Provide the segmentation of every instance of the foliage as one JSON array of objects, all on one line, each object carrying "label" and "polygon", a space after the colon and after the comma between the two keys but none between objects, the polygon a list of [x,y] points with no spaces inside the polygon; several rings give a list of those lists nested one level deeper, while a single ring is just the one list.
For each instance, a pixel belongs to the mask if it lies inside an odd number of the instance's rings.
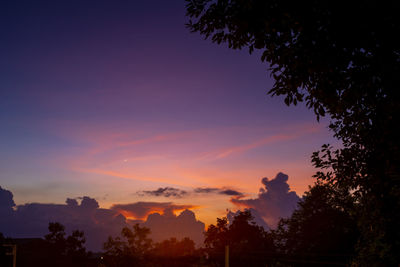
[{"label": "foliage", "polygon": [[287,105],[303,102],[316,113],[317,119],[328,114],[331,119],[330,128],[343,143],[341,149],[335,149],[325,144],[320,151],[313,154],[312,160],[315,167],[322,169],[314,176],[319,180],[327,183],[336,190],[351,192],[358,209],[350,211],[356,215],[361,235],[358,246],[359,257],[355,263],[363,265],[392,265],[400,263],[400,232],[398,228],[400,221],[400,164],[399,139],[397,135],[397,127],[400,123],[399,85],[400,78],[400,42],[396,35],[400,29],[399,17],[400,3],[395,1],[331,1],[231,0],[187,0],[187,14],[190,18],[188,26],[191,31],[197,32],[217,43],[225,42],[233,49],[248,48],[250,52],[258,48],[262,53],[261,60],[268,62],[271,74],[275,82],[269,94],[284,96]]},{"label": "foliage", "polygon": [[187,237],[179,241],[175,238],[171,238],[167,240],[165,240],[159,243],[156,243],[152,251],[152,254],[159,257],[170,258],[174,258],[194,255],[196,250],[194,241]]},{"label": "foliage", "polygon": [[211,262],[223,265],[225,246],[229,245],[230,256],[231,254],[231,266],[263,266],[271,261],[271,254],[274,253],[274,246],[271,236],[264,229],[253,222],[253,217],[249,211],[243,211],[234,217],[233,221],[229,226],[227,218],[217,218],[217,225],[210,225],[205,234],[205,248]]},{"label": "foliage", "polygon": [[49,234],[45,235],[45,240],[47,244],[49,250],[48,252],[50,257],[56,262],[61,262],[59,263],[67,262],[70,264],[74,263],[75,264],[84,262],[88,257],[89,255],[86,251],[84,244],[86,242],[84,234],[82,231],[76,230],[72,231],[71,235],[66,237],[65,228],[63,225],[57,222],[50,222],[48,227],[49,231]]},{"label": "foliage", "polygon": [[349,263],[354,253],[354,247],[358,237],[358,233],[355,220],[347,211],[352,202],[350,197],[339,194],[330,187],[321,183],[315,185],[307,192],[290,218],[280,220],[277,229],[273,231],[274,239],[281,261],[304,262],[306,267],[311,262],[329,263],[341,265]]},{"label": "foliage", "polygon": [[5,255],[5,250],[10,251],[11,247],[7,248],[3,247],[3,244],[16,245],[17,251],[17,266],[50,266],[56,266],[60,267],[67,266],[84,266],[88,267],[93,266],[98,266],[96,259],[92,257],[91,253],[86,252],[84,245],[85,239],[83,232],[77,230],[73,231],[71,235],[67,236],[65,232],[65,227],[59,223],[55,222],[56,223],[49,223],[49,232],[44,239],[40,238],[16,238],[18,239],[9,238],[5,239],[0,233],[0,266],[12,266],[12,255]]},{"label": "foliage", "polygon": [[196,249],[194,241],[187,237],[186,237],[179,241],[175,238],[171,238],[155,244],[151,252],[151,266],[172,266],[176,267],[180,266],[184,267],[191,266],[203,266],[204,256],[201,249]]},{"label": "foliage", "polygon": [[113,238],[110,236],[104,246],[105,253],[104,253],[107,266],[130,266],[134,264],[142,265],[152,246],[152,240],[148,236],[151,230],[145,227],[140,227],[138,223],[133,226],[133,232],[129,227],[124,227],[121,232],[121,237]]},{"label": "foliage", "polygon": [[205,233],[205,239],[204,243],[206,248],[210,250],[209,251],[213,250],[214,251],[218,251],[218,253],[223,253],[225,246],[228,245],[228,232],[229,228],[228,225],[228,221],[226,217],[222,218],[217,218],[217,224],[215,225],[211,224]]},{"label": "foliage", "polygon": [[105,262],[107,266],[147,266],[193,266],[201,260],[201,254],[196,250],[194,241],[188,238],[185,238],[179,241],[175,238],[171,238],[158,243],[153,243],[149,237],[150,231],[148,228],[139,226],[139,224],[134,225],[132,230],[127,227],[123,228],[121,232],[121,237],[111,238],[110,236],[104,246],[104,254]]},{"label": "foliage", "polygon": [[66,233],[65,232],[65,227],[61,224],[56,222],[54,223],[49,223],[48,230],[49,230],[49,234],[45,235],[45,239],[51,246],[53,255],[65,255],[66,253],[66,241],[65,237]]}]

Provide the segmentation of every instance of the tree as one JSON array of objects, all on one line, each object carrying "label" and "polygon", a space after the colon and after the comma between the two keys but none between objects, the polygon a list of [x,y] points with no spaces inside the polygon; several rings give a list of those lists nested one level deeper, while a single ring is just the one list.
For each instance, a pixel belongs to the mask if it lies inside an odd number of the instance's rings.
[{"label": "tree", "polygon": [[215,225],[211,224],[205,233],[205,242],[204,240],[205,247],[212,258],[216,258],[224,253],[224,249],[227,244],[228,246],[228,232],[229,230],[228,225],[228,221],[226,217],[222,218],[217,218],[217,224]]},{"label": "tree", "polygon": [[121,237],[113,238],[110,236],[104,245],[105,255],[105,260],[109,266],[132,266],[132,264],[143,264],[144,260],[152,247],[152,240],[148,236],[150,233],[150,229],[145,227],[140,227],[138,223],[133,226],[133,232],[129,227],[124,227],[121,232]]},{"label": "tree", "polygon": [[312,159],[314,166],[320,169],[315,176],[320,181],[325,182],[337,190],[351,192],[355,202],[359,204],[354,212],[357,216],[361,235],[358,245],[358,263],[365,265],[394,265],[400,263],[400,232],[398,228],[400,221],[400,154],[399,150],[400,140],[397,136],[397,127],[400,123],[400,109],[398,84],[400,83],[400,42],[397,37],[400,27],[400,3],[396,1],[383,2],[374,0],[362,1],[324,1],[238,0],[186,0],[187,15],[191,19],[187,25],[192,32],[197,32],[217,43],[226,43],[233,49],[247,48],[251,53],[255,48],[262,52],[261,60],[269,63],[269,69],[275,82],[268,94],[275,95],[283,95],[287,105],[303,102],[316,113],[317,119],[328,114],[331,119],[330,128],[336,137],[342,141],[342,147],[336,150],[327,144],[322,147],[321,151],[314,153]]},{"label": "tree", "polygon": [[52,255],[63,256],[66,254],[66,242],[65,235],[66,235],[65,231],[65,227],[61,224],[57,222],[50,222],[48,227],[49,233],[50,234],[45,235],[45,240],[51,245]]},{"label": "tree", "polygon": [[271,262],[271,256],[275,251],[272,239],[270,234],[266,232],[263,228],[257,225],[253,221],[253,217],[249,211],[244,211],[238,213],[234,218],[232,223],[229,226],[227,218],[217,218],[217,225],[210,225],[205,234],[205,246],[207,253],[212,261],[222,265],[224,255],[225,245],[229,246],[231,262],[231,266],[265,266],[265,264]]},{"label": "tree", "polygon": [[203,258],[202,249],[196,250],[194,241],[187,237],[186,237],[179,241],[175,238],[171,238],[158,243],[155,243],[153,248],[150,253],[152,266],[164,266],[177,267],[198,266],[203,265]]},{"label": "tree", "polygon": [[84,245],[86,241],[83,231],[75,230],[74,230],[71,235],[67,237],[66,242],[66,255],[67,255],[73,259],[85,258],[87,255],[86,249]]},{"label": "tree", "polygon": [[280,260],[284,261],[289,259],[293,262],[297,262],[306,266],[311,262],[327,263],[347,265],[354,255],[354,247],[357,241],[358,233],[355,220],[348,212],[348,205],[354,205],[349,195],[344,196],[334,191],[331,187],[321,183],[317,183],[308,191],[299,203],[299,207],[295,210],[290,218],[280,220],[277,229],[273,231],[274,240],[279,253],[281,254]]},{"label": "tree", "polygon": [[195,245],[194,241],[187,237],[186,237],[179,241],[175,238],[171,238],[155,244],[153,249],[152,254],[159,257],[168,258],[176,258],[188,256],[193,256],[195,252]]},{"label": "tree", "polygon": [[51,264],[55,264],[56,261],[58,266],[59,265],[81,264],[87,261],[88,255],[84,246],[86,240],[83,232],[78,230],[74,230],[71,235],[67,236],[65,232],[65,227],[61,224],[57,222],[50,222],[48,227],[49,231],[49,234],[45,235],[46,246],[48,247],[48,255],[51,259],[46,260],[54,263]]}]

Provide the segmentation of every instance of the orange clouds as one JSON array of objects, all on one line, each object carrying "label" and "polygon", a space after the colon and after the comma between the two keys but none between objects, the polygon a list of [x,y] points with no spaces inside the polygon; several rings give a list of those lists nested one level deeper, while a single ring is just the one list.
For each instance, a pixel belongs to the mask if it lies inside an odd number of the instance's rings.
[{"label": "orange clouds", "polygon": [[166,212],[174,212],[183,210],[188,209],[198,208],[198,206],[190,205],[184,205],[174,204],[171,202],[135,202],[137,203],[121,204],[114,204],[110,209],[114,210],[122,214],[128,218],[140,219],[141,220],[146,218],[149,214],[157,212],[162,214]]}]

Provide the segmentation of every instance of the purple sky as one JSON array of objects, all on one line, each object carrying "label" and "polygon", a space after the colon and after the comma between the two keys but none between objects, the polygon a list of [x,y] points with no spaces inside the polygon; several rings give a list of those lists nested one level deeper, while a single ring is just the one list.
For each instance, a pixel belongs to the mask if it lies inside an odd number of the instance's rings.
[{"label": "purple sky", "polygon": [[[288,175],[290,188],[301,195],[312,182],[311,176],[314,172],[310,162],[311,153],[327,142],[333,142],[324,123],[317,123],[314,115],[303,106],[287,107],[279,97],[270,98],[266,93],[273,83],[267,71],[268,66],[261,63],[258,54],[249,55],[247,51],[236,51],[205,41],[185,28],[185,9],[183,1],[15,1],[2,4],[0,11],[0,124],[0,185],[13,192],[16,204],[31,202],[62,203],[67,197],[90,196],[96,198],[102,207],[109,207],[113,204],[141,201],[164,201],[165,197],[141,195],[136,192],[167,186],[189,191],[197,187],[230,188],[252,197],[257,195],[263,177],[274,177],[280,170]],[[217,194],[212,198],[200,195],[183,196],[173,202],[183,205],[194,205],[199,218],[208,223],[213,222],[217,216],[223,216],[226,208],[236,209],[229,196]]]}]

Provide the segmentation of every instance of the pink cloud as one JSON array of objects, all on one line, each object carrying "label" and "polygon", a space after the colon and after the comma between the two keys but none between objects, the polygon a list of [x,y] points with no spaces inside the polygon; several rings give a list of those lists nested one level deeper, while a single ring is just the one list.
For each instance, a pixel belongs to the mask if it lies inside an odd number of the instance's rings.
[{"label": "pink cloud", "polygon": [[315,133],[321,130],[321,126],[311,126],[309,124],[303,125],[289,128],[286,131],[291,133],[280,134],[274,135],[259,139],[257,141],[241,145],[235,146],[230,147],[215,151],[214,152],[204,153],[201,158],[210,158],[220,159],[225,158],[231,156],[235,154],[241,154],[253,149],[264,146],[269,144],[296,139],[305,135]]}]

